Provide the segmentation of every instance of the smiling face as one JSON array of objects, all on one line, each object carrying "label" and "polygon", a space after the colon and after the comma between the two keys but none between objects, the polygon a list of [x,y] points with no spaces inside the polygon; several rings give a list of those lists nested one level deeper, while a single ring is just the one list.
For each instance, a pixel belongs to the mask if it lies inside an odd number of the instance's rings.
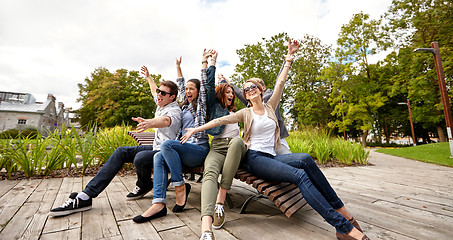
[{"label": "smiling face", "polygon": [[262,94],[261,87],[258,82],[252,81],[248,81],[244,84],[243,88],[243,92],[246,99],[251,102],[256,101],[262,101]]},{"label": "smiling face", "polygon": [[198,96],[198,90],[195,83],[190,81],[188,82],[187,83],[185,89],[185,94],[187,99],[189,103],[192,103]]},{"label": "smiling face", "polygon": [[[172,102],[176,96],[170,94],[170,87],[162,85],[159,88],[160,91],[159,92],[157,95],[157,104],[159,107],[163,107]],[[166,94],[165,95],[165,96],[162,95]]]}]

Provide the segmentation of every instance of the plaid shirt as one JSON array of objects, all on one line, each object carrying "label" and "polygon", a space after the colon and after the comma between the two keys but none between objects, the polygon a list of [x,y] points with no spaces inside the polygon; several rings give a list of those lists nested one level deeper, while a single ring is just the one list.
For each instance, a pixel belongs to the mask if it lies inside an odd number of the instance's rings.
[{"label": "plaid shirt", "polygon": [[[207,73],[207,69],[201,69],[201,75],[200,88],[197,99],[197,107],[196,112],[191,102],[188,106],[183,106],[183,108],[187,107],[190,111],[194,117],[195,123],[194,128],[204,125],[206,122],[207,115],[206,112],[206,95]],[[183,77],[177,79],[179,86],[180,95],[183,102],[187,99],[185,95],[185,81]],[[193,134],[194,138],[198,139],[203,138],[208,138],[207,134],[204,131]]]}]

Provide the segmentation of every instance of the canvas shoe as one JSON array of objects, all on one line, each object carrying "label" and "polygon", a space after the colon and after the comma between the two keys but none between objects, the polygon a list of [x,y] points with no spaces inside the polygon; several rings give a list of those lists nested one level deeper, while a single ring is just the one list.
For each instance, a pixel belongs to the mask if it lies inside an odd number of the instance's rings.
[{"label": "canvas shoe", "polygon": [[208,230],[204,232],[200,238],[200,240],[215,240],[214,236],[212,231],[211,231]]},{"label": "canvas shoe", "polygon": [[50,210],[49,216],[63,216],[70,215],[70,214],[84,211],[89,210],[92,208],[92,200],[90,197],[88,200],[84,200],[75,197],[79,194],[77,192],[73,192],[65,202],[59,207]]},{"label": "canvas shoe", "polygon": [[214,229],[221,229],[225,222],[225,214],[224,207],[223,203],[216,203],[215,208],[214,216],[212,225]]},{"label": "canvas shoe", "polygon": [[135,186],[135,188],[126,196],[127,200],[135,200],[141,198],[153,189],[151,188],[147,189],[143,189],[137,186]]}]

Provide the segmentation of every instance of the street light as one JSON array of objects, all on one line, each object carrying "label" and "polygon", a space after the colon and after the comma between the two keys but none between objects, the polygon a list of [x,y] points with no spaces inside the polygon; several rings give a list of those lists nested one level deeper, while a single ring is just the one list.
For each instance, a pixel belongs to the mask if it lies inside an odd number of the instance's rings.
[{"label": "street light", "polygon": [[444,112],[446,123],[447,133],[449,141],[450,150],[450,154],[451,154],[450,158],[453,158],[453,139],[451,130],[451,126],[453,126],[453,122],[451,110],[445,80],[441,59],[439,46],[438,42],[431,42],[432,48],[419,48],[414,50],[414,52],[432,53],[434,57],[436,70],[437,74],[439,87],[440,89]]},{"label": "street light", "polygon": [[407,103],[401,102],[397,104],[402,105],[406,105],[408,106],[410,122],[411,132],[412,134],[413,146],[416,146],[417,141],[416,140],[414,132],[414,128],[412,118],[410,103],[409,99],[407,99]]}]

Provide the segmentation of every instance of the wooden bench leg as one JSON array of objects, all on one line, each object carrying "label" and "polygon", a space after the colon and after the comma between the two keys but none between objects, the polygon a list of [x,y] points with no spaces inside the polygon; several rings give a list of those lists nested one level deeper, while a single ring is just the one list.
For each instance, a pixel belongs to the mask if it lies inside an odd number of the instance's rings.
[{"label": "wooden bench leg", "polygon": [[244,214],[248,205],[250,201],[256,198],[269,198],[261,193],[258,193],[248,198],[243,204],[240,211],[240,214]]}]

